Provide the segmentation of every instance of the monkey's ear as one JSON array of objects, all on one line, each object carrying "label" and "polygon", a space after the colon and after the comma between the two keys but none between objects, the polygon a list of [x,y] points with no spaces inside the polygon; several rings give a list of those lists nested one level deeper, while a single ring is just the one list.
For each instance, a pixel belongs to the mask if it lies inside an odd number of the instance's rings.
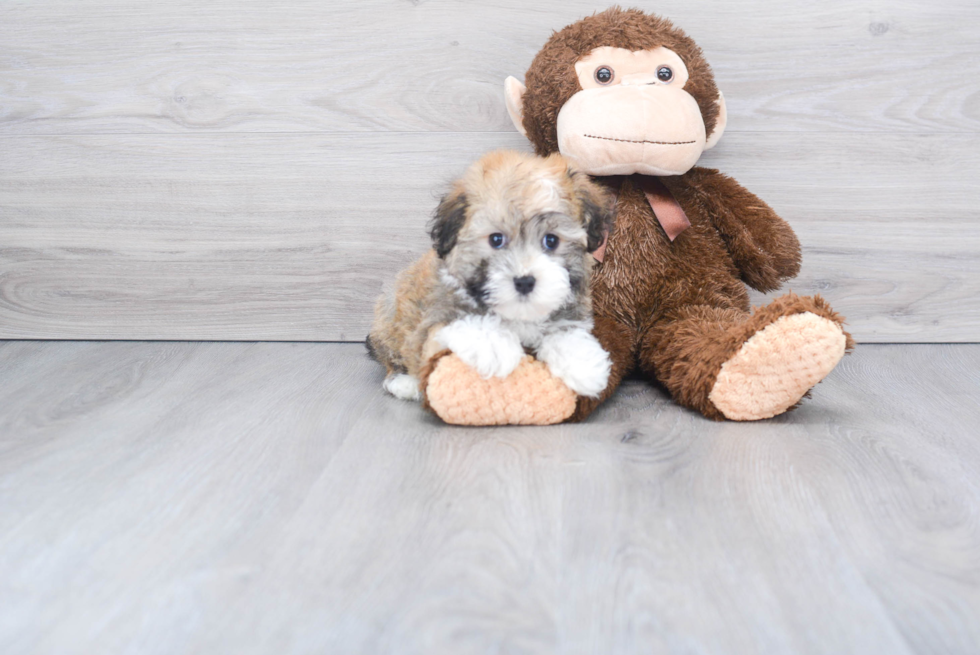
[{"label": "monkey's ear", "polygon": [[581,205],[583,222],[586,229],[587,240],[586,249],[589,253],[596,251],[603,243],[612,227],[615,217],[615,210],[616,202],[612,195],[601,186],[590,179],[588,175],[578,171],[569,171],[576,188],[576,195]]},{"label": "monkey's ear", "polygon": [[512,76],[508,76],[505,81],[505,103],[511,119],[516,128],[523,136],[527,137],[526,130],[523,125],[523,96],[526,91],[526,86]]},{"label": "monkey's ear", "polygon": [[465,222],[468,203],[466,196],[462,191],[456,190],[445,195],[438,206],[429,225],[429,233],[438,256],[443,259],[456,244],[458,234]]},{"label": "monkey's ear", "polygon": [[720,139],[724,131],[727,124],[727,112],[726,103],[722,93],[719,89],[718,97],[716,101],[719,110],[714,128],[707,140],[704,149],[707,150],[715,146]]}]

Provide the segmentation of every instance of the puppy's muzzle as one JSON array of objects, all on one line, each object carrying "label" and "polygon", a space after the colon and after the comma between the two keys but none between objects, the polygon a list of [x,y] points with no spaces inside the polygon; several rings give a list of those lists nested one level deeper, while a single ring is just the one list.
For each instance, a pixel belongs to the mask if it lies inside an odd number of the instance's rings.
[{"label": "puppy's muzzle", "polygon": [[514,282],[515,288],[520,295],[529,295],[533,290],[536,282],[535,277],[528,275],[519,277],[515,277]]}]

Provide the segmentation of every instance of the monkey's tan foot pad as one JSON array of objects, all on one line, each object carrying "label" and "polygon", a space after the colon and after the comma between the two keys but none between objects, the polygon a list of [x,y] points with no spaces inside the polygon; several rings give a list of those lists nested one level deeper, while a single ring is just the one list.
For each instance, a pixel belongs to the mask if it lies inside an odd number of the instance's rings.
[{"label": "monkey's tan foot pad", "polygon": [[836,365],[845,354],[846,338],[839,323],[808,312],[781,317],[749,338],[735,355],[723,364],[708,399],[730,420],[755,420],[768,418],[781,414],[801,400],[807,391],[823,379]]},{"label": "monkey's tan foot pad", "polygon": [[571,416],[576,407],[576,395],[559,379],[552,375],[545,364],[527,356],[508,377],[484,379],[457,357],[451,354],[439,358],[427,379],[426,394],[428,406],[447,423],[476,426],[499,425],[545,425],[559,423]]}]

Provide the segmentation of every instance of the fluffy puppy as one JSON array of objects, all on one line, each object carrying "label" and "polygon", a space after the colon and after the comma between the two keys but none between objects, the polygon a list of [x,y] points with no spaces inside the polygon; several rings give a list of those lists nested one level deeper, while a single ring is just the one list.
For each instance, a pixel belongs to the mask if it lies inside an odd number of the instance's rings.
[{"label": "fluffy puppy", "polygon": [[496,151],[475,162],[440,202],[429,228],[434,248],[398,276],[394,291],[380,297],[367,346],[372,355],[388,369],[383,388],[401,399],[419,399],[419,371],[434,354],[447,348],[485,378],[508,376],[529,350],[575,393],[595,397],[605,388],[611,366],[609,357],[592,334],[590,275],[594,251],[600,246],[612,222],[613,202],[606,192],[556,153],[545,158],[509,151]]}]

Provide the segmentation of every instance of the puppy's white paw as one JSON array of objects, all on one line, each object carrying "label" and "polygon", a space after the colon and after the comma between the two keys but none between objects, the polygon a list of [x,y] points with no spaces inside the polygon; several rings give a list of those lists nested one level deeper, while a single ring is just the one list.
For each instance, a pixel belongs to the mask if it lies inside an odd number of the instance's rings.
[{"label": "puppy's white paw", "polygon": [[592,334],[583,329],[572,329],[545,336],[536,356],[547,364],[553,375],[561,379],[570,389],[583,396],[596,397],[606,388],[612,364],[609,356]]},{"label": "puppy's white paw", "polygon": [[524,350],[517,335],[501,326],[499,316],[488,316],[470,315],[453,322],[441,329],[436,335],[436,339],[485,379],[495,376],[503,378],[510,374],[520,362],[524,355]]},{"label": "puppy's white paw", "polygon": [[397,398],[404,400],[419,400],[421,396],[419,389],[419,383],[418,379],[411,375],[405,374],[391,374],[383,381],[383,388]]}]

